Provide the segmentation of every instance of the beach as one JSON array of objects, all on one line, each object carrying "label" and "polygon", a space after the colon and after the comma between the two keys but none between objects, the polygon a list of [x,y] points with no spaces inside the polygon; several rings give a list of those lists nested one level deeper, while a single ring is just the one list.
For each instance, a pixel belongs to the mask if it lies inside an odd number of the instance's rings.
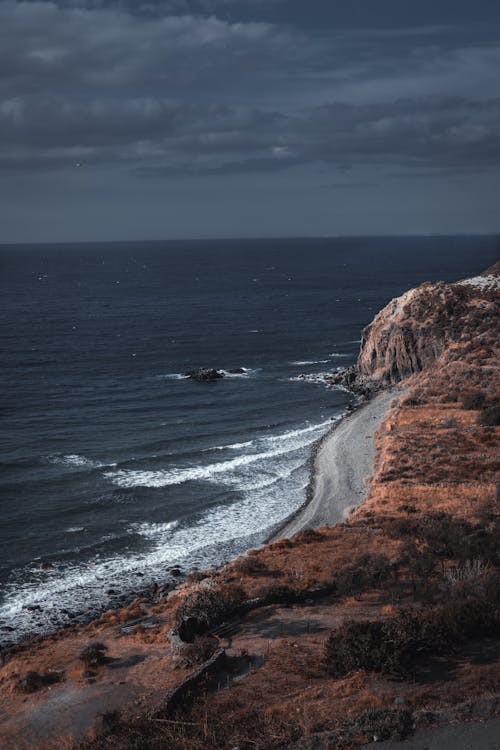
[{"label": "beach", "polygon": [[400,393],[391,391],[381,393],[371,400],[363,404],[336,424],[321,442],[312,460],[311,479],[308,493],[309,501],[273,535],[273,539],[289,537],[305,529],[312,529],[341,522],[345,519],[350,509],[360,504],[365,499],[373,471],[373,464],[375,453],[375,433],[391,403]]}]

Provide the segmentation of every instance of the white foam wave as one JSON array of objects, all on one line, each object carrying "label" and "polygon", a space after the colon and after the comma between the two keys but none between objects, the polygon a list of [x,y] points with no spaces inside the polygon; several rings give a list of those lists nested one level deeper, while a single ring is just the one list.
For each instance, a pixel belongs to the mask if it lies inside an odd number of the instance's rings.
[{"label": "white foam wave", "polygon": [[247,441],[243,442],[230,444],[226,444],[218,446],[213,446],[208,448],[204,448],[202,452],[206,452],[226,450],[236,450],[244,448],[253,445],[253,441]]},{"label": "white foam wave", "polygon": [[224,476],[236,470],[290,453],[305,447],[312,442],[311,433],[321,433],[326,427],[331,425],[331,419],[319,424],[315,424],[302,428],[288,431],[279,435],[263,438],[259,441],[263,448],[268,445],[273,449],[254,453],[249,453],[241,455],[229,460],[203,465],[160,470],[122,470],[107,472],[103,475],[112,481],[116,486],[123,488],[143,487],[156,488],[182,484],[191,481],[204,481],[224,483]]},{"label": "white foam wave", "polygon": [[243,378],[248,377],[256,372],[256,370],[250,368],[246,368],[242,367],[243,373],[237,373],[231,372],[225,369],[221,369],[220,371],[225,377],[232,378]]},{"label": "white foam wave", "polygon": [[[310,424],[275,435],[263,435],[251,441],[256,452],[237,456],[231,460],[213,463],[206,467],[193,467],[199,472],[207,472],[214,482],[239,489],[242,493],[233,504],[222,503],[189,519],[189,524],[143,522],[131,524],[127,533],[140,534],[144,541],[140,549],[128,548],[119,554],[106,556],[101,550],[85,563],[54,563],[54,571],[31,569],[29,581],[14,580],[4,588],[4,599],[0,605],[0,632],[3,624],[16,623],[16,637],[25,634],[50,630],[61,624],[61,610],[82,612],[109,606],[109,587],[122,591],[130,591],[164,578],[166,569],[172,565],[198,565],[202,567],[217,564],[263,541],[270,527],[295,510],[303,501],[303,490],[307,483],[306,448],[332,424],[330,419],[317,424]],[[179,481],[179,472],[192,472],[193,468],[183,468],[151,473],[161,487],[166,479]],[[106,472],[114,482],[117,477],[131,486],[138,473],[144,482],[146,472],[116,472]],[[238,449],[248,449],[247,444]],[[7,640],[13,635],[6,633]]]},{"label": "white foam wave", "polygon": [[48,460],[50,463],[62,465],[67,467],[84,468],[93,469],[97,468],[112,467],[116,466],[116,463],[112,463],[106,464],[86,457],[78,454],[67,454],[65,455],[58,455],[50,456]]},{"label": "white foam wave", "polygon": [[129,533],[135,533],[145,537],[154,539],[161,536],[163,538],[175,529],[178,525],[178,521],[170,521],[172,522],[158,523],[153,523],[145,522],[132,524],[129,529]]},{"label": "white foam wave", "polygon": [[331,358],[344,358],[350,356],[349,354],[343,353],[338,353],[332,352],[334,353],[330,353],[329,356]]},{"label": "white foam wave", "polygon": [[23,584],[13,583],[5,588],[5,600],[0,605],[0,631],[2,623],[16,623],[16,634],[42,632],[60,625],[60,610],[65,609],[83,612],[93,609],[96,605],[107,606],[109,602],[107,591],[110,585],[119,590],[133,590],[135,585],[146,586],[154,580],[161,580],[168,565],[196,564],[203,566],[215,564],[243,551],[250,543],[246,540],[251,537],[253,545],[263,540],[268,529],[301,504],[303,489],[307,481],[307,470],[302,463],[299,469],[288,471],[279,486],[280,492],[270,492],[267,486],[254,489],[233,505],[220,505],[193,519],[189,526],[172,526],[168,524],[141,524],[136,528],[149,542],[146,549],[107,558],[96,556],[86,564],[55,565],[55,571],[33,570],[31,580]]},{"label": "white foam wave", "polygon": [[77,533],[82,532],[86,529],[85,528],[84,526],[76,526],[74,527],[69,527],[64,531],[67,533]]},{"label": "white foam wave", "polygon": [[327,363],[330,360],[326,359],[322,359],[324,360],[302,360],[294,361],[290,362],[291,365],[298,366],[302,366]]},{"label": "white foam wave", "polygon": [[155,376],[159,379],[169,379],[178,380],[187,379],[187,376],[183,374],[179,373],[165,373],[167,374],[162,374]]}]

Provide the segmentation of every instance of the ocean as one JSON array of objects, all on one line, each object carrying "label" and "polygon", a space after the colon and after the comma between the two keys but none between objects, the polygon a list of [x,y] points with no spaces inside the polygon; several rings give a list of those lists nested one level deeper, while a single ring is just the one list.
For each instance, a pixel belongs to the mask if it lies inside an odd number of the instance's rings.
[{"label": "ocean", "polygon": [[[294,379],[301,373],[314,373],[351,365],[357,357],[362,329],[391,298],[426,280],[451,280],[476,274],[497,259],[495,237],[424,237],[410,238],[298,239],[0,246],[1,282],[2,404],[0,530],[0,640],[11,642],[76,621],[121,602],[121,597],[169,579],[169,569],[214,566],[264,541],[274,526],[302,505],[308,478],[307,460],[313,443],[344,413],[349,394]],[[200,383],[182,377],[187,370],[198,367],[245,368],[245,374],[228,376],[216,382]]]}]

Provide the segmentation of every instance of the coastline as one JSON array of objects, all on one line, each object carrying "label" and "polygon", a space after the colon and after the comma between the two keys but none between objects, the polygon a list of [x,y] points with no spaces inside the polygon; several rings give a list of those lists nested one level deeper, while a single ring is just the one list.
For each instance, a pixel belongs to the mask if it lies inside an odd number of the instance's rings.
[{"label": "coastline", "polygon": [[[309,480],[305,492],[304,502],[294,511],[283,519],[265,539],[259,547],[264,547],[270,543],[286,536],[290,536],[308,528],[316,528],[322,525],[333,525],[343,520],[341,516],[328,522],[312,525],[308,522],[308,514],[315,500],[319,471],[317,463],[318,456],[325,445],[335,438],[344,425],[358,422],[360,415],[376,401],[384,396],[384,403],[394,397],[394,390],[378,392],[370,398],[362,400],[334,419],[329,430],[311,445],[306,464],[309,474]],[[42,642],[47,638],[76,626],[86,626],[97,620],[109,609],[118,611],[129,606],[137,599],[149,600],[152,605],[161,598],[182,588],[190,574],[199,571],[195,565],[185,568],[177,568],[181,572],[174,577],[168,574],[163,580],[158,580],[156,588],[151,585],[120,593],[115,604],[110,607],[98,607],[86,611],[78,618],[41,633],[33,632],[18,640],[4,643],[3,648],[10,649]],[[342,510],[347,510],[363,502],[365,497],[355,503],[351,503]],[[220,564],[212,567],[216,570],[221,568],[233,560],[227,560]],[[388,409],[384,406],[381,419]],[[323,502],[324,511],[327,508]]]},{"label": "coastline", "polygon": [[[390,407],[390,402],[401,393],[391,389],[377,393],[371,398],[362,402],[338,419],[331,429],[312,446],[308,463],[310,470],[310,476],[304,503],[278,526],[267,539],[266,543],[291,536],[306,529],[312,529],[341,522],[350,509],[359,505],[366,499],[366,480],[372,475],[374,451],[374,433]],[[352,465],[332,474],[331,467],[338,460],[338,452],[343,453],[340,458],[348,461],[352,459]],[[373,434],[366,437],[365,433],[369,427]],[[360,498],[355,503],[351,502],[355,498]],[[367,443],[367,437],[371,440]]]},{"label": "coastline", "polygon": [[[283,519],[278,524],[259,546],[261,548],[285,536],[291,536],[308,528],[315,528],[322,524],[311,525],[306,518],[314,502],[319,472],[317,462],[319,454],[325,445],[334,439],[340,429],[346,424],[357,423],[361,414],[375,402],[384,396],[384,402],[394,397],[394,390],[378,392],[370,398],[362,400],[335,418],[329,430],[311,445],[306,464],[309,474],[309,480],[305,492],[304,502],[294,511]],[[199,571],[196,565],[184,568],[173,565],[181,572],[174,577],[168,574],[163,580],[157,581],[157,589],[150,585],[119,593],[116,603],[108,607],[103,606],[85,611],[80,617],[43,632],[33,632],[17,640],[4,643],[2,648],[9,649],[42,642],[47,638],[76,626],[86,626],[99,619],[106,611],[113,610],[118,611],[129,606],[136,600],[140,598],[148,600],[153,604],[159,599],[182,588],[190,574]],[[227,560],[212,567],[215,571],[233,561]],[[345,511],[363,502],[365,496],[356,503],[351,503],[345,507]],[[343,520],[341,516],[326,525],[333,525]],[[381,419],[388,408],[384,407]]]}]

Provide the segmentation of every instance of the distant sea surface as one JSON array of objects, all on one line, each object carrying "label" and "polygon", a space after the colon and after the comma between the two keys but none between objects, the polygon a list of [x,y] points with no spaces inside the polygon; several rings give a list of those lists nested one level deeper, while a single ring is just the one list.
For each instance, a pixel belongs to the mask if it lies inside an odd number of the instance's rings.
[{"label": "distant sea surface", "polygon": [[[426,280],[452,280],[475,274],[495,260],[496,238],[417,238],[257,240],[0,247],[1,281],[2,405],[0,563],[0,635],[5,642],[47,630],[117,603],[119,596],[168,579],[169,567],[213,566],[263,541],[274,525],[301,506],[308,477],[306,462],[311,446],[345,410],[348,394],[294,380],[298,374],[326,371],[355,362],[362,329],[391,298]],[[202,384],[182,378],[184,371],[197,367],[246,368],[246,374]]]}]

